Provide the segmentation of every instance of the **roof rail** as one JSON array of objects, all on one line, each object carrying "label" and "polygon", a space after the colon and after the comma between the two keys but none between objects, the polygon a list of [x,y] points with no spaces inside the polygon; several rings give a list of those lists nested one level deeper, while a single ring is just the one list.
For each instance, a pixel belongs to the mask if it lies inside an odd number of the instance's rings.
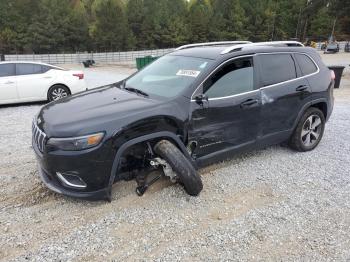
[{"label": "roof rail", "polygon": [[177,48],[174,50],[179,50],[191,48],[198,47],[212,46],[229,45],[237,45],[250,44],[253,42],[247,41],[221,41],[219,42],[215,42],[199,43],[184,45]]},{"label": "roof rail", "polygon": [[260,42],[252,43],[241,45],[234,45],[230,47],[227,48],[221,52],[222,55],[225,54],[229,53],[233,51],[239,50],[244,47],[259,46],[277,46],[284,47],[282,46],[297,47],[303,47],[305,46],[301,43],[296,41],[272,41],[270,42]]}]

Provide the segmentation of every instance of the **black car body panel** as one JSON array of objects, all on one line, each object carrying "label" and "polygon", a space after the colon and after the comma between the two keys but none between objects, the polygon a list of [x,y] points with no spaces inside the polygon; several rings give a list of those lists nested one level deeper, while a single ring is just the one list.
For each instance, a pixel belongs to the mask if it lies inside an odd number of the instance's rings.
[{"label": "black car body panel", "polygon": [[[33,146],[37,156],[43,181],[54,191],[75,197],[94,199],[102,198],[111,199],[111,190],[113,183],[124,178],[120,174],[124,154],[129,148],[138,144],[163,138],[170,140],[177,145],[196,167],[206,165],[216,161],[225,159],[233,153],[282,142],[289,138],[304,111],[314,104],[323,111],[328,120],[333,108],[333,81],[329,70],[322,62],[320,57],[312,48],[290,47],[251,47],[222,55],[222,47],[194,48],[177,51],[167,56],[192,57],[204,58],[211,61],[208,65],[190,85],[175,97],[167,98],[150,95],[149,97],[129,91],[123,88],[124,81],[72,96],[44,106],[34,120],[34,124],[46,135],[46,139],[77,137],[101,132],[105,134],[101,143],[96,147],[78,151],[68,151],[58,150],[47,145],[41,151],[37,145],[36,137],[33,136]],[[253,65],[246,65],[248,69],[252,67],[252,89],[248,92],[218,98],[200,99],[208,81],[231,63],[235,63],[238,58]],[[266,74],[262,56],[287,53],[288,61],[295,65],[295,78],[270,85],[264,84]],[[57,178],[57,173],[78,175],[87,185],[84,189],[70,188]],[[303,54],[310,58],[318,69],[314,73],[305,75],[296,61],[295,54]],[[192,147],[196,149],[187,151]]]}]

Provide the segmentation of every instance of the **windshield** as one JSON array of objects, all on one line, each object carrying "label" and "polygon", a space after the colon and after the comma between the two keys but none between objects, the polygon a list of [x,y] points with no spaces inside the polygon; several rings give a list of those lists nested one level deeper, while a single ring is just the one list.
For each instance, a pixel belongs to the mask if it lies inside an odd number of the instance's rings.
[{"label": "windshield", "polygon": [[190,86],[201,73],[209,64],[211,60],[199,58],[166,55],[160,58],[144,69],[127,80],[125,84],[125,88],[130,88],[139,90],[147,94],[160,96],[168,98],[176,96],[180,94],[184,90]]}]

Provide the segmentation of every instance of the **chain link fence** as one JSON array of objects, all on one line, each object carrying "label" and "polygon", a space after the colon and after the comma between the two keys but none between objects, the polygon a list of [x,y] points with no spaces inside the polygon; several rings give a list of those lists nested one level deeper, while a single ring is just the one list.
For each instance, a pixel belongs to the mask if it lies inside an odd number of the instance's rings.
[{"label": "chain link fence", "polygon": [[[89,53],[85,52],[83,53],[61,54],[24,54],[5,55],[5,61],[38,61],[51,64],[75,64],[80,63],[86,60],[93,60],[98,63],[134,63],[136,58],[148,56],[160,56],[164,55],[173,51],[175,49],[158,49],[154,50],[133,51],[123,52],[116,52],[94,53]],[[345,47],[346,42],[339,42],[340,51],[343,51]],[[317,50],[321,50],[322,43],[318,41],[317,46]]]},{"label": "chain link fence", "polygon": [[86,53],[58,54],[23,54],[5,55],[5,61],[35,61],[52,64],[75,64],[80,63],[86,60],[93,60],[98,63],[123,63],[134,62],[136,58],[148,56],[160,56],[164,55],[173,51],[175,49],[158,49],[154,50],[133,51],[123,52],[116,52],[94,53]]}]

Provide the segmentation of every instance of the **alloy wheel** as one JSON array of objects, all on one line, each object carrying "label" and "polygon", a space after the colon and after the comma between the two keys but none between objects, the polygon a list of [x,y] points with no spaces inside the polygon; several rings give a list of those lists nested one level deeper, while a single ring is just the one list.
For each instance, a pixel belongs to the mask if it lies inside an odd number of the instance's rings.
[{"label": "alloy wheel", "polygon": [[304,123],[303,126],[301,134],[301,140],[305,147],[311,147],[316,143],[317,143],[320,137],[322,130],[322,122],[321,118],[317,115],[313,114],[308,117]]},{"label": "alloy wheel", "polygon": [[53,90],[51,94],[52,100],[54,100],[54,101],[68,96],[68,92],[62,88],[60,87],[58,87]]}]

